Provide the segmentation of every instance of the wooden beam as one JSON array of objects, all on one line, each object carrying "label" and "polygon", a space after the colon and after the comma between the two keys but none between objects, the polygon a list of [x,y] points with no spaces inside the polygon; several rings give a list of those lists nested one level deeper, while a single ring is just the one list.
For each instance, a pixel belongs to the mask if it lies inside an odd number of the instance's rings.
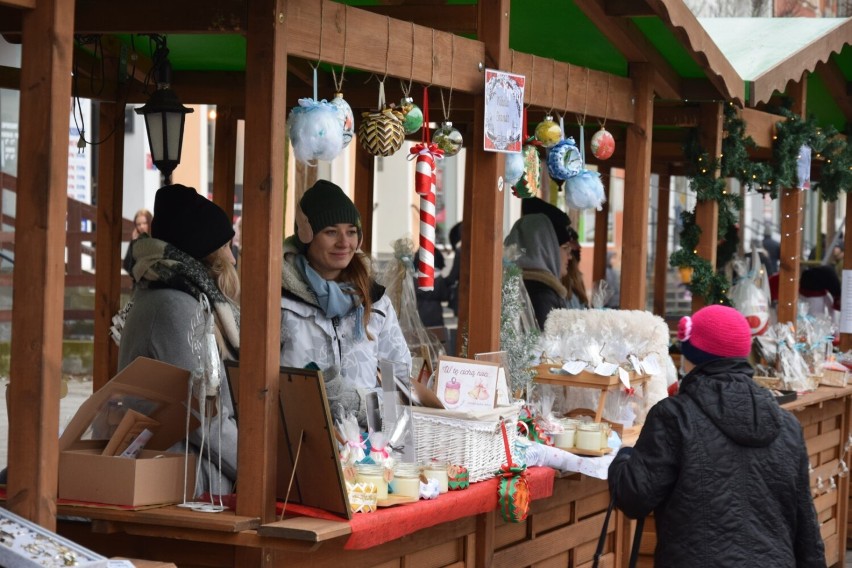
[{"label": "wooden beam", "polygon": [[654,88],[660,98],[677,100],[681,98],[680,77],[676,71],[647,39],[631,20],[619,17],[612,17],[607,14],[605,0],[575,0],[576,5],[592,22],[596,27],[625,57],[630,63],[639,62],[645,62],[650,63],[655,74],[654,83]]},{"label": "wooden beam", "polygon": [[653,10],[649,7],[647,3],[641,0],[604,0],[604,9],[606,14],[611,17],[639,17],[652,16],[656,15]]},{"label": "wooden beam", "polygon": [[19,172],[27,172],[18,181],[16,212],[16,241],[26,244],[26,253],[17,255],[14,273],[13,303],[20,308],[13,313],[11,346],[9,423],[14,426],[9,433],[7,507],[14,512],[50,530],[54,530],[58,472],[59,393],[61,376],[67,189],[69,107],[73,45],[73,3],[62,0],[39,0],[38,5],[23,15],[21,90],[27,94],[20,99]]},{"label": "wooden beam", "polygon": [[605,118],[624,123],[631,123],[633,119],[633,111],[632,84],[630,79],[517,51],[511,51],[508,70],[525,76],[527,80],[524,96],[527,104],[540,108],[544,112],[550,109],[555,111],[572,113],[590,118]]},{"label": "wooden beam", "polygon": [[[798,302],[802,249],[802,232],[804,195],[802,190],[795,188],[781,188],[780,197],[780,230],[781,234],[778,285],[778,293],[777,322],[791,322],[795,325],[797,320]],[[789,93],[793,100],[792,112],[804,118],[807,105],[807,97],[806,74],[803,74],[799,82],[791,86]]]},{"label": "wooden beam", "polygon": [[647,235],[650,195],[650,169],[653,133],[653,67],[647,63],[631,64],[630,73],[634,83],[636,106],[634,123],[627,129],[624,195],[624,206],[621,266],[621,309],[646,310],[647,251],[648,243]]},{"label": "wooden beam", "polygon": [[237,150],[237,118],[232,107],[225,105],[221,105],[216,107],[216,118],[214,136],[213,195],[213,202],[220,206],[232,220],[234,216],[235,185]]},{"label": "wooden beam", "polygon": [[109,333],[113,316],[120,310],[121,292],[121,250],[123,222],[122,218],[125,126],[125,105],[121,103],[100,103],[99,108],[100,118],[98,139],[103,141],[98,147],[96,244],[95,269],[95,307],[93,373],[93,391],[97,390],[108,382],[118,370],[118,348]]},{"label": "wooden beam", "polygon": [[771,150],[773,146],[776,127],[776,123],[786,121],[785,117],[750,108],[744,108],[738,111],[739,115],[745,123],[746,127],[745,134],[753,139],[758,149],[764,149]]},{"label": "wooden beam", "polygon": [[[696,203],[695,212],[696,224],[702,230],[697,247],[698,256],[708,261],[715,270],[718,241],[718,202],[711,200],[700,201]],[[702,150],[708,154],[711,159],[718,159],[721,153],[724,116],[722,103],[703,103],[700,108],[699,141]],[[696,311],[707,304],[704,298],[693,293],[692,310]],[[718,171],[714,174],[718,176]]]},{"label": "wooden beam", "polygon": [[412,22],[417,25],[459,35],[476,35],[476,25],[477,17],[475,4],[466,5],[430,4],[407,4],[393,5],[363,6],[364,10],[380,15],[404,21]]},{"label": "wooden beam", "polygon": [[671,191],[670,187],[671,177],[669,173],[660,173],[659,177],[658,190],[658,202],[656,234],[656,242],[654,270],[654,308],[653,313],[664,318],[666,314],[666,296],[668,285],[668,273],[669,269],[668,256],[668,237],[670,201]]},{"label": "wooden beam", "polygon": [[671,105],[673,104],[661,104],[657,103],[654,108],[654,127],[668,127],[693,128],[698,126],[700,113],[698,107],[693,105],[688,106],[683,104]]},{"label": "wooden beam", "polygon": [[595,285],[598,281],[605,280],[607,264],[608,225],[612,192],[611,176],[607,175],[605,189],[607,197],[600,210],[595,212],[595,223],[593,257],[592,281]]},{"label": "wooden beam", "polygon": [[245,33],[247,26],[247,3],[243,0],[206,0],[202,2],[175,2],[171,0],[150,0],[136,9],[129,9],[128,4],[121,2],[104,2],[100,0],[76,0],[76,34],[128,33],[189,34]]},{"label": "wooden beam", "polygon": [[355,155],[355,164],[354,183],[355,187],[354,202],[362,218],[362,229],[363,237],[361,248],[365,253],[372,254],[372,242],[374,215],[374,193],[375,179],[374,175],[375,165],[375,157],[370,154],[358,143],[354,141],[357,145]]},{"label": "wooden beam", "polygon": [[3,6],[20,9],[34,9],[36,6],[36,0],[0,0],[0,6]]},{"label": "wooden beam", "polygon": [[[466,187],[463,232],[463,256],[470,266],[470,259],[476,259],[477,271],[469,270],[468,327],[468,355],[500,349],[500,338],[503,222],[504,194],[502,188],[504,169],[504,154],[484,151],[481,142],[484,138],[484,97],[477,97],[472,138],[475,142],[467,150],[473,153],[473,186]],[[479,33],[483,40],[485,52],[482,62],[489,68],[505,69],[509,61],[509,26],[510,0],[482,0],[477,4]],[[474,292],[477,299],[473,301]]]},{"label": "wooden beam", "polygon": [[262,524],[274,520],[278,410],[281,265],[282,261],[283,197],[286,173],[285,150],[287,17],[289,6],[288,0],[248,0],[248,24],[246,69],[245,152],[242,239],[242,266],[243,288],[252,292],[243,296],[241,305],[242,325],[241,338],[252,338],[252,341],[241,341],[241,379],[239,384],[240,416],[238,454],[239,474],[237,514],[260,517]]}]

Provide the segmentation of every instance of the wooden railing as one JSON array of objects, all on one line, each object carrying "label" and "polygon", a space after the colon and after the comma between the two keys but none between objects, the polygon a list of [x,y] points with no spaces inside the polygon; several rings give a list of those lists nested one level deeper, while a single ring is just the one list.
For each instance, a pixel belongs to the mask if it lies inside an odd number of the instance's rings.
[{"label": "wooden railing", "polygon": [[[97,207],[69,197],[67,201],[66,232],[66,259],[65,288],[82,287],[95,288],[95,275],[93,271],[83,269],[84,265],[94,266],[94,259],[97,251],[95,244],[96,238],[94,230],[84,230],[84,222],[88,221],[93,228],[97,217]],[[0,195],[0,287],[11,287],[13,283],[13,270],[15,254],[15,220],[14,211],[8,212],[4,209],[2,195]],[[94,309],[65,309],[65,320],[90,320],[94,318]],[[14,194],[17,190],[17,177],[0,172],[0,191],[7,191]],[[132,220],[122,219],[122,241],[130,241],[134,226]],[[129,292],[132,288],[132,280],[128,275],[122,275],[122,290]],[[0,322],[11,322],[11,310],[0,310]],[[87,263],[83,261],[87,257],[91,260]]]}]

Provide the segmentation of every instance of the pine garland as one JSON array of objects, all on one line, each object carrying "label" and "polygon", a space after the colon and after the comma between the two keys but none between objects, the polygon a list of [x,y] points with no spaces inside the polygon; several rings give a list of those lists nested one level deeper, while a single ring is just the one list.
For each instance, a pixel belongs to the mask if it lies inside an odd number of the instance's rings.
[{"label": "pine garland", "polygon": [[[737,221],[737,213],[742,207],[742,198],[727,192],[724,178],[733,177],[750,190],[755,190],[769,194],[774,200],[778,195],[778,188],[797,186],[797,162],[801,146],[811,146],[815,160],[823,160],[820,181],[814,184],[826,201],[835,201],[841,191],[852,191],[852,149],[833,127],[820,128],[813,117],[802,119],[783,106],[774,111],[786,119],[776,123],[772,159],[769,163],[751,162],[748,152],[756,147],[754,140],[746,134],[746,123],[738,114],[732,102],[725,107],[724,135],[721,160],[713,159],[699,146],[696,130],[691,131],[684,148],[687,159],[692,163],[689,184],[699,201],[713,200],[719,203],[718,237],[721,241],[717,251],[717,265],[720,269],[734,256],[739,238],[733,227]],[[670,256],[670,266],[692,269],[692,278],[688,286],[692,293],[702,296],[708,304],[731,304],[726,292],[730,286],[725,276],[696,253],[701,232],[693,212],[682,212],[681,248]]]},{"label": "pine garland", "polygon": [[513,393],[526,392],[535,375],[533,357],[539,336],[538,330],[525,330],[521,324],[522,314],[525,308],[523,288],[522,270],[513,262],[503,259],[502,303],[500,325],[500,341],[501,349],[507,353],[508,375],[511,383],[510,387]]}]

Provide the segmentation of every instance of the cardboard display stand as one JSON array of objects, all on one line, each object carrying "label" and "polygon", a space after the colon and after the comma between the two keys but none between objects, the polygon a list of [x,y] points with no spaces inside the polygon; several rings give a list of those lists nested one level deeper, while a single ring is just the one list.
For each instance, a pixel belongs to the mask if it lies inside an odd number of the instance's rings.
[{"label": "cardboard display stand", "polygon": [[[186,402],[189,371],[155,360],[139,357],[84,402],[63,432],[60,442],[58,498],[127,506],[140,506],[181,502],[184,497],[185,455],[181,453],[166,453],[167,449],[186,436]],[[101,455],[126,415],[131,409],[159,423],[159,427],[136,458]],[[187,488],[190,496],[194,490],[195,455],[189,454]],[[190,428],[196,429],[199,423],[195,419]]]},{"label": "cardboard display stand", "polygon": [[[276,483],[276,495],[279,499],[325,510],[347,519],[351,516],[342,468],[339,459],[334,429],[321,372],[313,370],[281,367],[279,378],[279,407],[280,411]],[[239,363],[225,362],[238,422]],[[288,494],[291,477],[293,481]]]}]

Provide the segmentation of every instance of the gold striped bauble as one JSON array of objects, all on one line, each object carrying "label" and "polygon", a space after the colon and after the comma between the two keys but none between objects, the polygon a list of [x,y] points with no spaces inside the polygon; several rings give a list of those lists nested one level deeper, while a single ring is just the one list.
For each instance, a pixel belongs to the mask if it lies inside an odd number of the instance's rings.
[{"label": "gold striped bauble", "polygon": [[358,139],[363,148],[373,156],[390,156],[400,149],[403,143],[405,134],[402,114],[389,108],[379,111],[362,113],[362,120],[358,132]]}]

